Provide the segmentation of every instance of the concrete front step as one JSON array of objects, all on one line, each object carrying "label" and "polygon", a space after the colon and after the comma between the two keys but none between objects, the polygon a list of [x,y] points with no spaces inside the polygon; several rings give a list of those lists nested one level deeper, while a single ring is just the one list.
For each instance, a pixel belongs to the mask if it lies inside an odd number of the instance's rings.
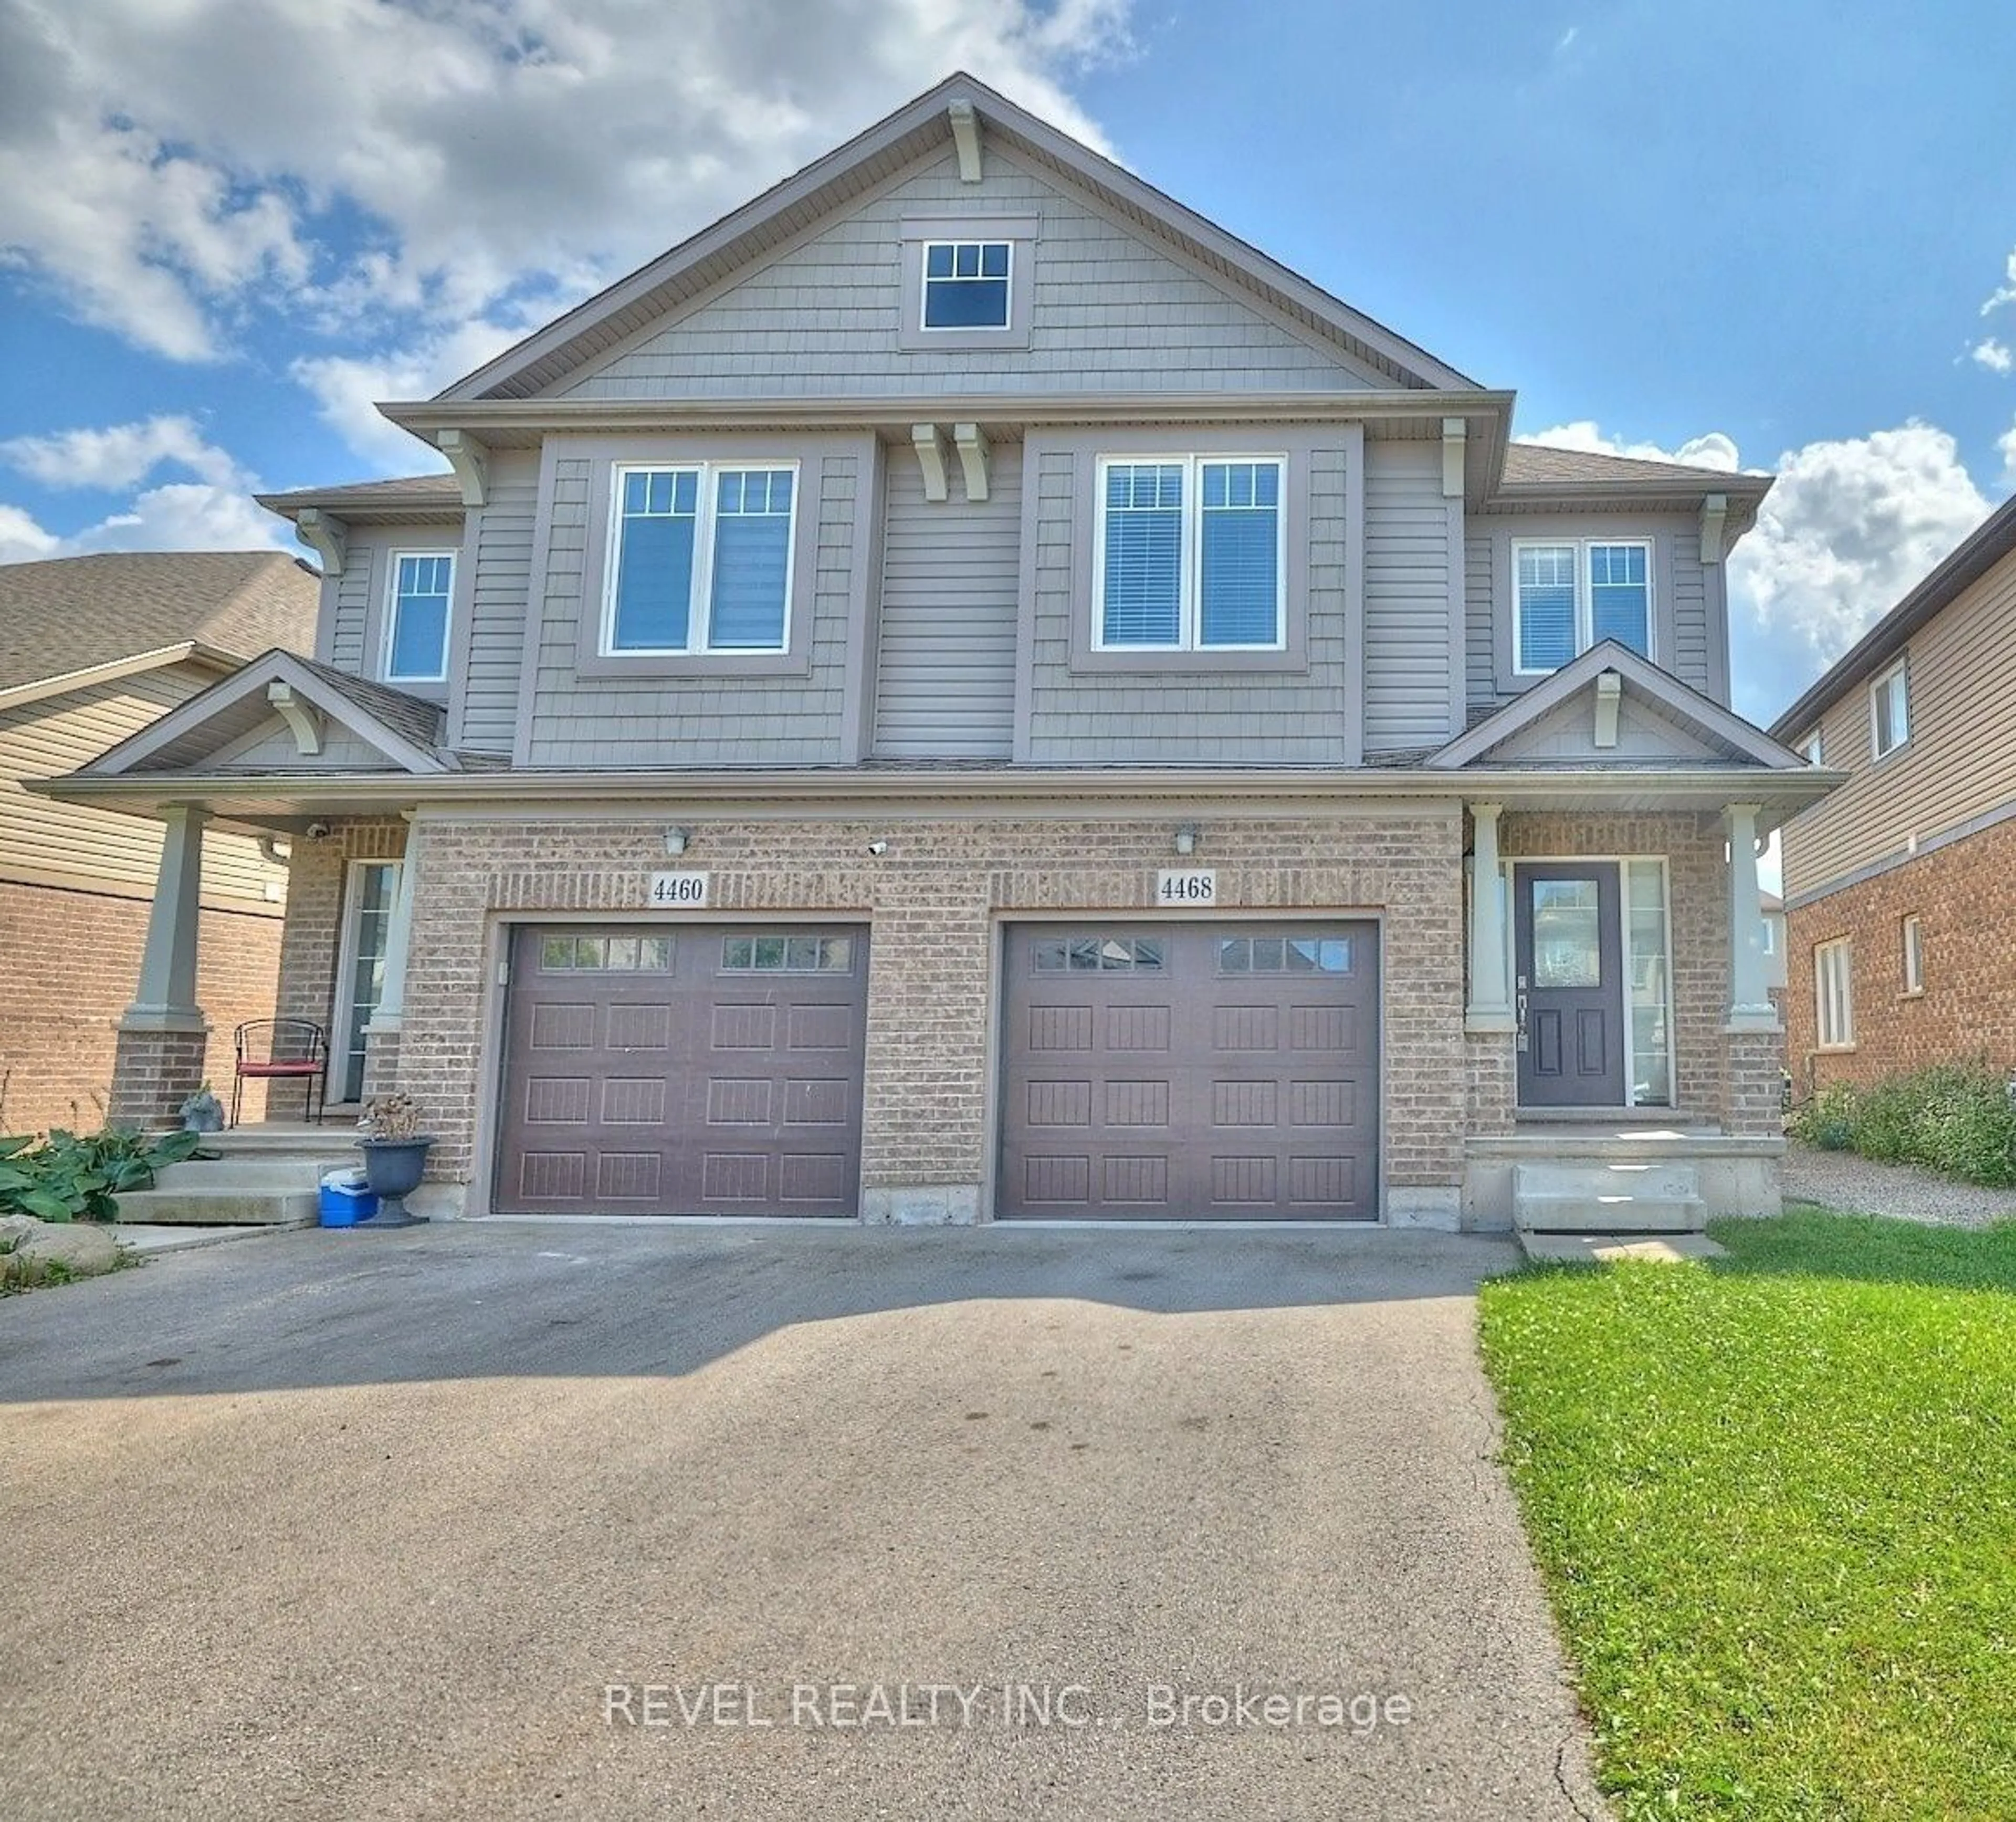
[{"label": "concrete front step", "polygon": [[1669,1162],[1581,1161],[1520,1164],[1513,1169],[1514,1226],[1523,1231],[1582,1233],[1697,1233],[1705,1229],[1707,1211],[1694,1166]]},{"label": "concrete front step", "polygon": [[319,1197],[315,1189],[185,1190],[159,1188],[124,1193],[117,1197],[118,1222],[155,1225],[274,1226],[311,1224],[319,1218]]},{"label": "concrete front step", "polygon": [[327,1171],[362,1166],[362,1154],[331,1150],[326,1156],[301,1159],[253,1157],[194,1160],[160,1166],[156,1172],[155,1189],[182,1193],[315,1191]]}]

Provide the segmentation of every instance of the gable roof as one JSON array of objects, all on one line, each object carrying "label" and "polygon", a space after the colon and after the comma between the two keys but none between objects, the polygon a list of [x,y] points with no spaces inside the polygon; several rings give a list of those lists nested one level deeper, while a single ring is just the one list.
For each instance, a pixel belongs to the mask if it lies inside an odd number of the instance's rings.
[{"label": "gable roof", "polygon": [[1502,477],[1503,486],[1557,488],[1592,484],[1669,482],[1719,488],[1723,486],[1769,488],[1769,478],[1693,465],[1653,460],[1514,441],[1508,445]]},{"label": "gable roof", "polygon": [[[1604,673],[1614,671],[1633,692],[1689,733],[1730,753],[1736,764],[1777,771],[1807,771],[1805,759],[1734,713],[1614,640],[1605,640],[1592,647],[1485,719],[1449,743],[1424,762],[1428,769],[1449,770],[1488,766],[1491,753],[1587,688]],[[1588,761],[1565,762],[1586,766]]]},{"label": "gable roof", "polygon": [[368,517],[393,520],[459,518],[464,508],[461,484],[453,474],[446,472],[254,495],[257,505],[291,520],[304,508],[315,506],[353,512]]},{"label": "gable roof", "polygon": [[1025,158],[1087,189],[1135,224],[1172,241],[1220,276],[1255,293],[1405,387],[1474,389],[1474,383],[1410,342],[963,72],[956,73],[841,146],[531,335],[437,395],[441,401],[528,398],[765,254],[773,247],[920,157],[950,146],[952,104],[962,102]]},{"label": "gable roof", "polygon": [[291,652],[269,650],[93,759],[72,776],[101,776],[190,770],[272,718],[270,686],[286,684],[295,699],[376,749],[397,769],[429,775],[459,769],[458,762],[439,747],[445,715],[439,705],[388,686],[355,677]]},{"label": "gable roof", "polygon": [[1780,715],[1770,732],[1787,741],[1802,737],[1824,711],[1857,684],[1873,676],[1904,650],[1910,638],[1996,564],[2016,550],[2016,495],[2013,495],[1984,520],[1965,541],[1879,619],[1869,631]]},{"label": "gable roof", "polygon": [[163,664],[202,651],[225,664],[273,646],[312,649],[320,581],[308,567],[278,552],[110,553],[0,567],[0,691],[13,692],[49,682],[67,680],[143,656]]}]

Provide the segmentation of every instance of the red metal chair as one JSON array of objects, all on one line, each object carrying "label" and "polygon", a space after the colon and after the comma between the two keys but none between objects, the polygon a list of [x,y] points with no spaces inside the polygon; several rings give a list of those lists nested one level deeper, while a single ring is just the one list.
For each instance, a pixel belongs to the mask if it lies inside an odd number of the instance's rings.
[{"label": "red metal chair", "polygon": [[297,1017],[247,1021],[236,1026],[234,1035],[235,1071],[230,1123],[238,1125],[244,1082],[248,1079],[301,1082],[304,1087],[304,1120],[315,1123],[319,1093],[326,1113],[326,1039],[323,1028],[312,1021]]}]

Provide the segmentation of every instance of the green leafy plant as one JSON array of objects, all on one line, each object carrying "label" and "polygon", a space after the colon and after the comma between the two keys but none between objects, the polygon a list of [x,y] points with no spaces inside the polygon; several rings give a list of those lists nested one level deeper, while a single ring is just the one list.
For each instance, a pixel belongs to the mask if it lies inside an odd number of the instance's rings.
[{"label": "green leafy plant", "polygon": [[110,1127],[83,1136],[60,1129],[44,1136],[0,1138],[0,1214],[20,1212],[54,1223],[81,1219],[109,1221],[116,1218],[118,1195],[152,1186],[159,1167],[190,1158],[201,1143],[200,1134],[182,1132],[153,1135],[124,1128]]},{"label": "green leafy plant", "polygon": [[1849,1150],[1879,1161],[1913,1162],[1964,1180],[1991,1186],[2016,1185],[2016,1108],[2004,1077],[1983,1062],[1938,1065],[1861,1087],[1836,1083],[1822,1090],[1795,1113],[1788,1125],[1795,1136],[1825,1150]]}]

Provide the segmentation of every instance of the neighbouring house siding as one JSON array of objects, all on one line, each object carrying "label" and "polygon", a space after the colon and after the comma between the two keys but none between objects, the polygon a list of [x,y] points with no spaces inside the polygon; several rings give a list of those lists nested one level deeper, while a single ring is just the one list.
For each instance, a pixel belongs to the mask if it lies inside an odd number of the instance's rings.
[{"label": "neighbouring house siding", "polygon": [[[640,664],[636,675],[581,674],[583,637],[592,644],[603,594],[605,524],[593,524],[596,485],[614,459],[599,452],[559,453],[553,462],[536,676],[516,757],[521,765],[594,769],[717,765],[832,765],[855,756],[848,751],[850,640],[859,650],[867,582],[862,526],[872,505],[873,448],[866,437],[787,439],[775,446],[801,454],[799,511],[814,513],[812,583],[792,609],[812,614],[804,674],[737,675],[730,664],[670,678]],[[666,441],[662,451],[667,460],[701,458],[720,444]]]},{"label": "neighbouring house siding", "polygon": [[470,751],[508,754],[513,751],[517,731],[538,493],[538,456],[535,451],[506,451],[493,456],[486,506],[471,513],[466,542],[472,575],[467,589],[458,586],[458,599],[470,603],[466,628],[457,629],[459,708],[452,712],[448,744]]},{"label": "neighbouring house siding", "polygon": [[1465,643],[1470,722],[1503,706],[1542,678],[1514,674],[1512,545],[1530,538],[1651,540],[1654,661],[1670,674],[1726,706],[1729,700],[1728,681],[1711,621],[1721,599],[1701,563],[1698,520],[1685,516],[1534,513],[1474,515],[1466,528]]},{"label": "neighbouring house siding", "polygon": [[[1791,909],[1787,914],[1786,1008],[1788,1064],[1800,1096],[1835,1082],[1867,1082],[1931,1064],[1982,1059],[1996,1070],[2016,1071],[2016,897],[2008,883],[2016,874],[2016,818]],[[1817,1050],[1814,952],[1816,945],[1845,937],[1852,942],[1852,1051]],[[1904,992],[1903,921],[1908,916],[1919,918],[1923,992],[1913,996]]]},{"label": "neighbouring house siding", "polygon": [[[1784,837],[1785,895],[1789,903],[1867,868],[1906,860],[1913,837],[1920,845],[2016,805],[2016,558],[2011,556],[1977,580],[1912,638],[1908,648],[1910,741],[1878,763],[1872,758],[1870,697],[1867,682],[1856,682],[1825,713],[1821,725],[1824,763],[1850,772],[1849,783],[1787,824]],[[1810,729],[1791,730],[1791,743],[1802,743]]]},{"label": "neighbouring house siding", "polygon": [[1013,753],[1022,500],[1022,445],[1011,441],[992,449],[987,499],[970,502],[956,472],[944,502],[927,501],[920,466],[913,452],[898,448],[887,458],[873,751],[892,758],[1010,758]]},{"label": "neighbouring house siding", "polygon": [[[1228,281],[1208,279],[1143,231],[1132,231],[990,145],[982,183],[962,184],[952,154],[938,157],[842,218],[553,391],[577,398],[790,395],[921,395],[1024,390],[1263,391],[1388,388],[1391,380],[1352,365],[1346,352],[1277,324],[1256,300],[1240,299]],[[1032,329],[1027,348],[905,351],[898,346],[902,303],[902,224],[906,215],[1040,215],[1035,244]]]},{"label": "neighbouring house siding", "polygon": [[[92,1132],[105,1123],[113,1068],[117,1021],[133,997],[149,913],[146,901],[88,889],[22,884],[0,877],[0,1134],[20,1134],[57,1126]],[[228,1107],[233,1076],[233,1030],[242,1021],[272,1016],[283,925],[276,915],[207,908],[201,915],[198,937],[198,999],[211,1024],[203,1070]],[[247,1083],[244,1115],[258,1118],[265,1104],[260,1084]],[[279,1111],[298,1117],[291,1100]]]},{"label": "neighbouring house siding", "polygon": [[1368,753],[1439,745],[1460,730],[1451,728],[1450,513],[1441,486],[1442,450],[1434,443],[1372,441],[1366,445],[1364,517],[1364,747]]},{"label": "neighbouring house siding", "polygon": [[[215,680],[211,673],[178,664],[91,685],[0,712],[0,878],[57,882],[149,899],[156,885],[160,849],[160,825],[150,820],[89,805],[60,803],[26,791],[20,781],[69,773],[148,725]],[[250,837],[211,830],[205,834],[203,888],[205,902],[279,916],[277,902],[268,897],[268,887],[283,888],[286,873],[266,862]]]},{"label": "neighbouring house siding", "polygon": [[[1348,764],[1359,690],[1348,650],[1361,582],[1352,545],[1360,496],[1361,445],[1355,427],[1340,427],[1334,443],[1323,432],[1286,437],[1263,428],[1227,431],[1222,443],[1195,442],[1196,448],[1287,449],[1288,613],[1305,615],[1302,661],[1250,668],[1240,654],[1184,656],[1181,664],[1150,654],[1128,660],[1128,668],[1089,662],[1085,652],[1093,609],[1093,548],[1096,461],[1117,439],[1098,434],[1029,439],[1027,461],[1035,497],[1025,513],[1025,540],[1032,553],[1026,587],[1028,698],[1017,758],[1035,764],[1162,763]],[[1179,434],[1161,440],[1171,449],[1186,441]]]}]

